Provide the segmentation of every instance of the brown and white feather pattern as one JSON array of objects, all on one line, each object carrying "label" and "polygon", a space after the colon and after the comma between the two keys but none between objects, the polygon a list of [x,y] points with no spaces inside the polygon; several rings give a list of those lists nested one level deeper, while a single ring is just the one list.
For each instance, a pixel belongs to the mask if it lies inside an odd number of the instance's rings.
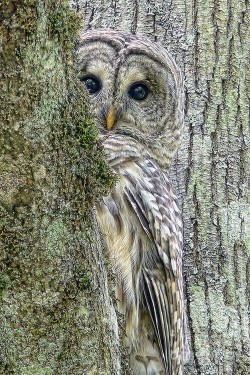
[{"label": "brown and white feather pattern", "polygon": [[[179,210],[168,177],[161,169],[168,170],[183,133],[184,101],[184,93],[182,75],[171,54],[162,46],[142,36],[132,35],[109,29],[99,29],[86,31],[80,35],[78,55],[76,66],[79,73],[79,78],[89,91],[91,104],[100,136],[107,154],[109,165],[118,176],[118,181],[109,196],[105,197],[97,209],[97,215],[102,230],[106,237],[111,259],[117,276],[117,298],[119,311],[125,314],[126,324],[127,344],[131,353],[131,367],[133,375],[182,375],[184,351],[183,336],[184,323],[182,277],[182,224]],[[136,94],[138,89],[142,96]],[[187,348],[185,338],[185,354]]]},{"label": "brown and white feather pattern", "polygon": [[117,297],[119,310],[125,314],[126,324],[127,343],[130,349],[132,358],[131,364],[134,375],[182,375],[183,371],[184,346],[183,329],[184,315],[182,277],[182,222],[180,212],[168,176],[164,174],[154,159],[150,158],[148,153],[143,146],[129,137],[119,135],[113,134],[103,139],[103,144],[106,151],[110,167],[119,177],[118,181],[109,196],[105,197],[97,211],[98,218],[102,231],[106,235],[109,252],[117,275]]}]

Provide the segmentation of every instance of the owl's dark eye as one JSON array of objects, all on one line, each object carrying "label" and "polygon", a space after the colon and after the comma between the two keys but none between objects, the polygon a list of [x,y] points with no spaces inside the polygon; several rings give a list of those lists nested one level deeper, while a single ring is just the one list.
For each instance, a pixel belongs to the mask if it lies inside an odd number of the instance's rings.
[{"label": "owl's dark eye", "polygon": [[132,85],[129,90],[128,93],[133,99],[140,101],[146,99],[147,95],[148,97],[149,90],[147,86],[145,84],[141,83],[136,83]]},{"label": "owl's dark eye", "polygon": [[97,78],[93,76],[86,76],[81,79],[81,80],[85,85],[89,93],[92,94],[99,92],[101,88],[101,83],[98,78]]}]

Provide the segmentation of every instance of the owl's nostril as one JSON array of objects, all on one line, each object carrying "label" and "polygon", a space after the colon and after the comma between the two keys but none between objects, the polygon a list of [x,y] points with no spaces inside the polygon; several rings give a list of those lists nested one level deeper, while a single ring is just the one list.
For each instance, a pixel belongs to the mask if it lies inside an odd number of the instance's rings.
[{"label": "owl's nostril", "polygon": [[106,123],[108,131],[109,130],[111,130],[114,124],[116,117],[116,112],[114,107],[112,106],[111,106],[108,111],[106,118]]}]

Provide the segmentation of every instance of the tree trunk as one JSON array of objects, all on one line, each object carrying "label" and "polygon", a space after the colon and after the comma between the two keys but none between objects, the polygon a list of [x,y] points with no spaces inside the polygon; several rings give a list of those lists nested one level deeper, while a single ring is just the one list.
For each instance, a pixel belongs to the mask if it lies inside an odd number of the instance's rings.
[{"label": "tree trunk", "polygon": [[181,146],[172,169],[172,178],[183,209],[184,233],[185,237],[184,274],[186,285],[187,308],[192,355],[189,363],[186,367],[186,374],[230,374],[245,375],[250,374],[249,299],[250,214],[248,182],[249,172],[249,87],[249,23],[249,1],[238,0],[222,1],[199,0],[167,1],[160,0],[126,1],[79,0],[70,2],[73,8],[80,10],[85,22],[85,28],[111,27],[123,31],[145,35],[151,39],[160,42],[171,51],[182,68],[185,77],[186,99],[186,125]]},{"label": "tree trunk", "polygon": [[105,194],[113,179],[103,161],[101,152],[96,143],[96,131],[90,118],[82,87],[72,69],[71,45],[79,23],[64,1],[6,1],[1,2],[0,15],[0,111],[1,115],[0,138],[0,351],[0,374],[36,375],[61,374],[120,374],[120,355],[118,348],[117,322],[108,289],[106,266],[103,259],[101,242],[90,210],[98,196]]}]

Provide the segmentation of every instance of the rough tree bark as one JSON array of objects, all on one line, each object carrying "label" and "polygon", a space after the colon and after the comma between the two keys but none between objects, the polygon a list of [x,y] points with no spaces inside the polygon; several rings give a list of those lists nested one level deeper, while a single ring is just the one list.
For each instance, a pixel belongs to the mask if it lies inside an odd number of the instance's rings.
[{"label": "rough tree bark", "polygon": [[79,23],[65,1],[3,1],[0,6],[0,112],[1,116],[0,135],[0,374],[34,375],[65,374],[119,374],[120,360],[117,345],[116,317],[110,299],[107,284],[107,275],[97,230],[91,219],[91,208],[95,199],[109,187],[113,179],[103,162],[102,153],[96,144],[96,131],[90,118],[82,87],[72,69],[72,41]]},{"label": "rough tree bark", "polygon": [[77,0],[70,2],[74,9],[80,10],[85,22],[85,28],[111,27],[128,32],[145,35],[163,44],[174,54],[184,73],[186,92],[186,126],[181,147],[172,170],[172,176],[182,205],[185,230],[185,248],[184,271],[186,283],[187,307],[192,355],[190,363],[186,369],[186,374],[230,374],[245,375],[250,374],[249,295],[250,218],[248,180],[249,176],[249,56],[250,37],[249,0],[195,0],[191,1],[185,0],[101,1]]},{"label": "rough tree bark", "polygon": [[[1,116],[0,139],[0,322],[0,374],[85,374],[119,374],[122,350],[118,350],[117,323],[110,296],[112,285],[108,287],[106,270],[99,238],[88,208],[108,186],[111,178],[105,168],[99,151],[95,144],[95,136],[81,89],[72,76],[69,53],[71,36],[74,32],[75,21],[60,1],[2,1],[0,11],[0,112]],[[145,35],[164,44],[172,52],[183,69],[186,85],[186,126],[181,147],[172,170],[172,175],[183,210],[185,230],[185,253],[184,266],[192,357],[185,374],[224,375],[250,375],[249,302],[249,263],[250,245],[247,179],[249,175],[249,85],[249,2],[241,0],[192,0],[95,1],[81,0],[70,3],[78,10],[85,21],[85,28],[108,27]]]}]

